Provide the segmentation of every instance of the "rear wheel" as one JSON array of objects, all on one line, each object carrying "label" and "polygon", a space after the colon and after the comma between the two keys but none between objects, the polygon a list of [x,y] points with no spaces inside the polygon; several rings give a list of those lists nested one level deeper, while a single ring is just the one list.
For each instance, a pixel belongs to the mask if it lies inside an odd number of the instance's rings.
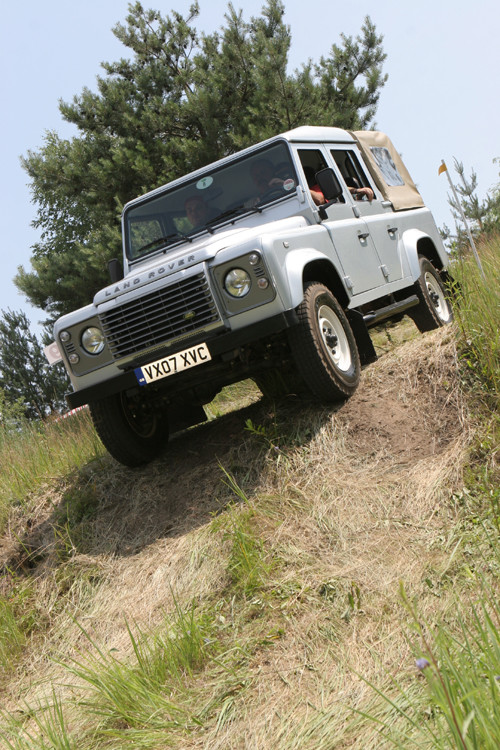
[{"label": "rear wheel", "polygon": [[111,455],[120,463],[132,467],[147,463],[157,456],[168,441],[168,422],[165,413],[155,408],[141,395],[134,395],[130,396],[123,392],[89,404],[90,410],[95,428],[101,440]]},{"label": "rear wheel", "polygon": [[438,272],[426,257],[420,256],[419,259],[421,274],[415,285],[415,290],[420,302],[418,306],[413,308],[409,312],[419,331],[424,332],[436,329],[451,322],[453,315],[448,293],[443,284]]},{"label": "rear wheel", "polygon": [[318,283],[309,283],[305,288],[304,299],[298,309],[300,324],[288,330],[289,345],[299,373],[312,393],[319,399],[325,401],[336,401],[347,398],[353,394],[357,387],[360,379],[360,360],[354,336],[344,311],[327,287]]}]

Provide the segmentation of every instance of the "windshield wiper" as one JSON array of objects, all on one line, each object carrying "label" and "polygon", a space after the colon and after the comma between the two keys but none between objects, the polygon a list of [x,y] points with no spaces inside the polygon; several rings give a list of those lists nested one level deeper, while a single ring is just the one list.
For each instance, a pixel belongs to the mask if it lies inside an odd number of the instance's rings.
[{"label": "windshield wiper", "polygon": [[256,207],[245,207],[242,203],[241,205],[234,207],[223,212],[211,219],[204,223],[206,227],[209,232],[212,225],[216,224],[226,219],[245,213],[261,212],[263,209]]},{"label": "windshield wiper", "polygon": [[178,232],[175,232],[156,239],[148,243],[140,248],[135,252],[140,253],[158,244],[164,244],[176,239],[183,239],[192,242],[192,238],[182,233]]}]

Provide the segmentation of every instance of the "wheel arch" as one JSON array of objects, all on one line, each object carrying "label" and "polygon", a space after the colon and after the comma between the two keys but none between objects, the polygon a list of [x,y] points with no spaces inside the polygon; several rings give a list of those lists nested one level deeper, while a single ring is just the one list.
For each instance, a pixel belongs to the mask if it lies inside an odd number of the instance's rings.
[{"label": "wheel arch", "polygon": [[328,287],[343,308],[346,309],[349,303],[349,298],[344,286],[336,269],[331,262],[325,259],[319,259],[308,263],[304,267],[302,276],[303,288],[307,283],[315,281],[323,284]]},{"label": "wheel arch", "polygon": [[369,333],[361,313],[348,309],[350,300],[342,281],[337,270],[331,261],[323,256],[312,258],[303,266],[299,279],[295,273],[295,284],[297,288],[292,291],[295,308],[303,301],[304,293],[307,284],[311,282],[321,283],[328,288],[345,312],[355,337],[362,364],[367,364],[376,360],[377,356]]},{"label": "wheel arch", "polygon": [[403,233],[403,241],[412,277],[415,281],[419,278],[420,274],[419,256],[424,256],[433,264],[436,269],[440,271],[444,269],[444,263],[434,241],[428,234],[417,229],[410,229]]},{"label": "wheel arch", "polygon": [[287,254],[285,262],[286,272],[290,293],[290,299],[291,307],[296,308],[303,301],[305,285],[309,282],[314,281],[322,283],[328,287],[345,309],[349,303],[349,298],[338,272],[331,260],[321,252],[312,248],[298,249]]}]

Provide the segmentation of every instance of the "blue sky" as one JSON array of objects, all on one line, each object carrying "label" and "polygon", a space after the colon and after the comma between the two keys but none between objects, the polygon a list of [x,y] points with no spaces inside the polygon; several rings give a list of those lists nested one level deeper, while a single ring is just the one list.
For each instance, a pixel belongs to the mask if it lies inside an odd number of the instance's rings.
[{"label": "blue sky", "polygon": [[[291,69],[328,54],[332,44],[340,41],[340,34],[358,35],[365,16],[369,14],[383,38],[387,58],[384,69],[390,76],[381,96],[375,124],[394,141],[439,226],[453,224],[447,201],[448,182],[445,175],[438,176],[438,168],[443,157],[451,168],[454,156],[464,162],[467,173],[473,166],[478,175],[480,196],[500,182],[500,166],[492,162],[500,153],[499,125],[500,99],[498,86],[500,9],[499,0],[480,0],[467,4],[449,0],[423,0],[419,2],[363,0],[348,3],[337,0],[316,0],[315,4],[285,0],[285,19],[292,31]],[[2,105],[0,136],[2,179],[0,217],[2,227],[0,309],[25,310],[35,329],[44,312],[31,307],[11,282],[20,264],[29,267],[32,246],[39,236],[30,225],[35,216],[26,173],[21,169],[19,157],[42,146],[45,131],[54,130],[66,138],[77,133],[61,119],[58,108],[59,99],[69,101],[85,87],[95,90],[101,62],[117,60],[127,52],[111,32],[112,27],[126,18],[129,0],[89,0],[78,4],[67,0],[23,1],[22,6],[2,0],[0,57],[1,63],[0,93]],[[223,25],[227,2],[220,0],[200,0],[199,29],[210,32]],[[154,7],[167,15],[173,9],[187,15],[191,0],[143,0],[144,7]],[[234,0],[235,8],[242,8],[245,18],[260,14],[262,2],[255,0]]]}]

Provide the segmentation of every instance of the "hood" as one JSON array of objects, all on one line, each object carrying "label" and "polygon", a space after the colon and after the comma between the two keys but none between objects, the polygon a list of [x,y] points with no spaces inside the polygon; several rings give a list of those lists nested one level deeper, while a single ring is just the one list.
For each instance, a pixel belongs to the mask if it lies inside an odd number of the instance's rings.
[{"label": "hood", "polygon": [[265,225],[249,226],[232,226],[227,229],[220,230],[212,235],[203,234],[191,243],[184,243],[168,252],[148,258],[146,262],[136,266],[121,280],[97,292],[93,301],[96,306],[153,282],[161,278],[167,277],[214,258],[217,253],[234,245],[239,246],[253,239],[261,238],[263,234],[288,231],[308,224],[303,216],[288,218],[271,222]]}]

